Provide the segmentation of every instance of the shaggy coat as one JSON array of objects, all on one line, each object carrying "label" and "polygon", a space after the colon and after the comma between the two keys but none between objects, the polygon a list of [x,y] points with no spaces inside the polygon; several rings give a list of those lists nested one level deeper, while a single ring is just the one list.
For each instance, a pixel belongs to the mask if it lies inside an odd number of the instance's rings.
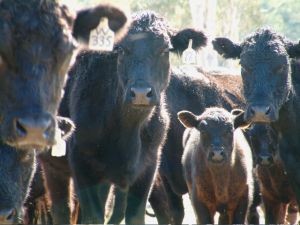
[{"label": "shaggy coat", "polygon": [[200,116],[196,116],[188,111],[182,111],[178,113],[178,118],[185,127],[190,128],[185,131],[183,140],[184,152],[182,160],[185,178],[188,188],[191,201],[199,224],[214,224],[214,216],[216,212],[220,212],[220,224],[230,224],[235,223],[242,224],[246,222],[246,218],[252,199],[253,188],[252,165],[252,157],[251,150],[245,137],[240,129],[234,130],[233,120],[234,116],[222,108],[207,108]]},{"label": "shaggy coat", "polygon": [[248,36],[241,44],[234,43],[227,38],[218,38],[213,41],[214,48],[222,55],[226,58],[239,58],[242,67],[241,72],[243,80],[244,94],[246,102],[246,107],[243,119],[247,122],[257,122],[270,123],[273,129],[278,133],[280,157],[287,173],[288,179],[296,196],[298,204],[300,203],[300,151],[300,126],[298,125],[300,121],[300,101],[299,97],[300,93],[300,84],[299,75],[293,67],[295,73],[291,75],[290,59],[300,56],[300,47],[299,43],[293,43],[280,35],[267,28],[263,28]]}]

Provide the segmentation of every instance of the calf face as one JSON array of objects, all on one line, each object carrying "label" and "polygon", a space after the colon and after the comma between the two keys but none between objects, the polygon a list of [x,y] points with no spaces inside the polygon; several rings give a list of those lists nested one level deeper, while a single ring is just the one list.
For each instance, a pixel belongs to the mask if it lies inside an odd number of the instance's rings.
[{"label": "calf face", "polygon": [[33,0],[24,1],[20,0],[13,1],[7,0],[0,1],[0,122],[0,136],[4,142],[19,149],[31,149],[36,148],[41,149],[47,146],[51,146],[55,143],[54,139],[56,127],[56,120],[54,119],[61,97],[67,71],[76,46],[74,37],[84,41],[88,38],[90,30],[96,28],[102,16],[107,16],[111,21],[115,30],[120,28],[126,21],[125,15],[119,10],[112,7],[100,6],[80,12],[76,18],[70,15],[66,7],[61,6],[55,1]]},{"label": "calf face", "polygon": [[122,75],[121,79],[124,86],[125,95],[124,98],[124,102],[137,108],[150,108],[160,102],[160,94],[167,86],[169,79],[169,70],[170,66],[169,59],[169,53],[170,49],[180,52],[187,47],[189,39],[193,39],[195,44],[193,47],[198,49],[206,44],[206,37],[200,32],[189,29],[171,34],[169,28],[164,20],[156,15],[155,13],[147,11],[134,15],[132,19],[132,23],[126,36],[118,45],[119,54],[118,67],[118,72]]},{"label": "calf face", "polygon": [[245,115],[245,119],[255,122],[270,122],[278,120],[279,114],[279,110],[288,99],[289,95],[292,91],[291,84],[290,66],[289,59],[299,55],[299,44],[294,44],[287,40],[283,37],[273,32],[269,29],[261,29],[248,37],[240,44],[233,43],[233,42],[226,38],[218,38],[213,41],[213,43],[215,50],[226,58],[239,58],[241,66],[241,73],[243,81],[244,91],[244,95],[247,103]]},{"label": "calf face", "polygon": [[253,152],[254,157],[256,161],[259,165],[266,166],[271,166],[274,162],[275,157],[279,154],[278,137],[277,133],[276,132],[270,125],[257,123],[258,124],[253,124],[247,129],[246,130],[246,134],[248,137],[249,143]]},{"label": "calf face", "polygon": [[217,163],[219,164],[228,161],[229,158],[233,149],[233,135],[234,131],[233,127],[232,116],[230,113],[223,109],[215,108],[208,108],[204,113],[199,116],[196,116],[192,113],[188,111],[182,111],[178,113],[178,117],[180,121],[185,127],[190,128],[195,128],[200,131],[200,137],[201,139],[199,148],[204,150],[208,161],[212,163]]}]

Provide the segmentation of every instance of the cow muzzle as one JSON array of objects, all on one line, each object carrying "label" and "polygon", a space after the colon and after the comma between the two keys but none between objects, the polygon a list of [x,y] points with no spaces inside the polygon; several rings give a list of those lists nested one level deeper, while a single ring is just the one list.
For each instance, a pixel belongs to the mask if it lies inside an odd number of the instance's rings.
[{"label": "cow muzzle", "polygon": [[34,148],[37,149],[42,149],[48,146],[52,146],[55,142],[54,138],[55,132],[55,120],[49,115],[44,115],[37,117],[17,117],[12,120],[12,132],[11,136],[14,137],[13,139],[8,141],[8,144],[22,149]]},{"label": "cow muzzle", "polygon": [[246,121],[257,122],[269,123],[278,120],[278,113],[275,109],[273,105],[264,104],[258,105],[252,104],[248,106],[245,115],[245,119]]}]

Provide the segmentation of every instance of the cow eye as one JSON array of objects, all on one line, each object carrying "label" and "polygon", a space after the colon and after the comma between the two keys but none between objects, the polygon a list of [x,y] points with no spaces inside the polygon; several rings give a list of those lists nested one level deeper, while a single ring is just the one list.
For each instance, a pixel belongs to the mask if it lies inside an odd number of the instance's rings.
[{"label": "cow eye", "polygon": [[285,68],[285,66],[281,66],[277,67],[274,71],[274,73],[279,74],[280,74],[285,71],[286,66]]},{"label": "cow eye", "polygon": [[169,53],[169,48],[165,48],[161,50],[160,55],[163,56]]},{"label": "cow eye", "polygon": [[127,48],[123,46],[121,46],[117,48],[118,53],[119,55],[123,55],[123,56],[127,54],[127,55],[130,54],[130,50]]}]

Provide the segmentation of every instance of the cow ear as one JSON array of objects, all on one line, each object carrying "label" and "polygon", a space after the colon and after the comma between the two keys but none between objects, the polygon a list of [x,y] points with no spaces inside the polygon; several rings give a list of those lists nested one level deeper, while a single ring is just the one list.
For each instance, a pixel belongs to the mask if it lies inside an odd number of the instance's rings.
[{"label": "cow ear", "polygon": [[286,48],[290,58],[296,58],[300,57],[300,41],[297,43],[293,43],[291,42],[286,45]]},{"label": "cow ear", "polygon": [[239,109],[235,109],[231,111],[231,113],[234,117],[233,122],[234,126],[234,130],[235,129],[242,127],[246,127],[250,125],[250,123],[246,121],[245,121],[244,117],[244,113],[245,113],[243,110]]},{"label": "cow ear", "polygon": [[185,50],[188,48],[189,40],[192,39],[193,41],[192,48],[196,50],[198,50],[202,47],[206,46],[207,42],[207,38],[203,32],[195,30],[196,29],[184,29],[180,31],[173,35],[170,35],[172,47],[171,51],[180,54],[182,54],[184,50]]},{"label": "cow ear", "polygon": [[59,129],[61,130],[62,138],[63,139],[65,140],[69,138],[75,129],[75,126],[72,120],[68,118],[59,116],[56,117]]},{"label": "cow ear", "polygon": [[113,6],[102,4],[95,7],[85,9],[78,12],[74,23],[73,30],[73,36],[83,42],[88,43],[90,32],[96,28],[99,24],[102,17],[107,17],[109,21],[109,25],[110,29],[117,33],[118,39],[123,34],[126,26],[125,25],[127,21],[127,17],[123,11]]},{"label": "cow ear", "polygon": [[192,112],[186,111],[181,111],[177,113],[178,118],[181,123],[187,128],[192,128],[197,126],[199,122],[196,115],[195,116]]},{"label": "cow ear", "polygon": [[213,48],[222,56],[227,59],[227,58],[238,59],[240,58],[240,56],[242,49],[240,45],[232,42],[232,41],[227,38],[217,38],[212,41]]}]

